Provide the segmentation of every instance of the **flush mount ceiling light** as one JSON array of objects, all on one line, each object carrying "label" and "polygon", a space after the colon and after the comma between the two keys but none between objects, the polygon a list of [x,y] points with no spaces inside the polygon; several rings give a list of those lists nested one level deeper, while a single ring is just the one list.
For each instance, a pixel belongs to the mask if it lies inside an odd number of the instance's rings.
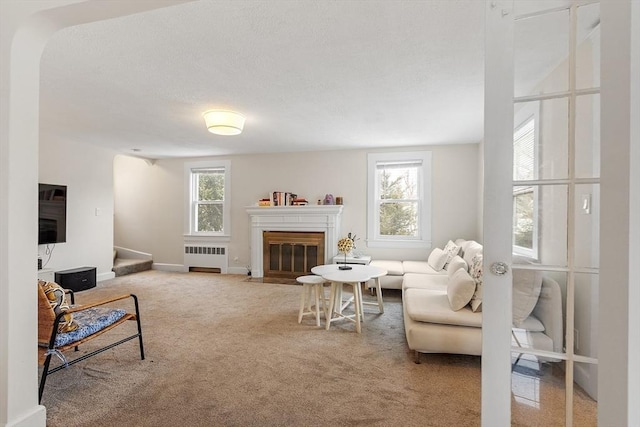
[{"label": "flush mount ceiling light", "polygon": [[223,110],[207,110],[203,115],[208,131],[215,134],[228,136],[231,135],[237,135],[241,133],[243,129],[245,118],[242,114],[233,111]]}]

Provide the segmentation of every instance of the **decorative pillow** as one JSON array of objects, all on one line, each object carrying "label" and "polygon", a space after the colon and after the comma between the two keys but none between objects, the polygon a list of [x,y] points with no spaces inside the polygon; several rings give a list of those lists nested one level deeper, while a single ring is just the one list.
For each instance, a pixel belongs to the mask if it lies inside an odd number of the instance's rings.
[{"label": "decorative pillow", "polygon": [[542,285],[542,273],[539,271],[519,269],[513,269],[512,319],[513,327],[520,328],[525,319],[531,314],[537,303],[540,293]]},{"label": "decorative pillow", "polygon": [[476,286],[475,291],[471,299],[470,304],[471,308],[473,312],[481,312],[482,310],[482,288],[483,284],[481,279],[480,281],[476,281]]},{"label": "decorative pillow", "polygon": [[483,271],[483,257],[482,253],[478,253],[472,257],[472,263],[470,267],[470,275],[474,280],[476,287],[474,294],[471,299],[471,307],[473,312],[478,312],[482,311],[481,305],[482,303],[482,285],[483,281],[482,277]]},{"label": "decorative pillow", "polygon": [[448,260],[448,256],[442,249],[438,248],[434,248],[429,257],[427,263],[436,271],[441,271],[445,266]]},{"label": "decorative pillow", "polygon": [[472,279],[464,268],[460,268],[450,277],[447,288],[447,294],[450,306],[453,311],[458,311],[468,304],[474,293],[476,287],[473,279]]},{"label": "decorative pillow", "polygon": [[[42,287],[51,307],[55,311],[56,316],[70,308],[66,298],[66,295],[63,288],[58,284],[54,282],[46,282],[38,279],[38,284]],[[58,330],[61,333],[70,332],[78,329],[78,325],[73,318],[73,314],[65,314],[59,323]]]},{"label": "decorative pillow", "polygon": [[483,255],[480,253],[475,255],[471,260],[471,263],[469,267],[469,272],[471,277],[475,280],[482,280],[483,268]]},{"label": "decorative pillow", "polygon": [[453,241],[449,240],[443,250],[447,255],[448,256],[447,263],[449,263],[453,258],[454,257],[458,255],[460,251],[460,246],[456,245]]},{"label": "decorative pillow", "polygon": [[470,265],[472,264],[472,260],[475,255],[481,253],[483,248],[480,244],[474,241],[466,241],[462,248],[463,252],[463,259]]},{"label": "decorative pillow", "polygon": [[467,263],[459,256],[455,256],[447,265],[446,267],[448,272],[449,277],[451,277],[457,270],[461,268],[465,269],[466,272],[468,269]]}]

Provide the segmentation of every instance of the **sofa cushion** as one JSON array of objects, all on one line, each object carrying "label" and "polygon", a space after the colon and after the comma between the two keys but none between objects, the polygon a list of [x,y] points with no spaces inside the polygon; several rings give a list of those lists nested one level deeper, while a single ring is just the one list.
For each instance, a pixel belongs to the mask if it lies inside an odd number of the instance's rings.
[{"label": "sofa cushion", "polygon": [[452,310],[449,304],[447,293],[443,291],[411,288],[405,290],[405,295],[404,302],[407,314],[413,321],[460,326],[475,327],[480,328],[482,325],[482,313],[473,313],[469,307],[464,307],[460,310],[456,311]]},{"label": "sofa cushion", "polygon": [[404,274],[403,263],[402,261],[392,260],[372,260],[370,263],[371,266],[379,267],[387,270],[387,275],[396,276],[401,276]]},{"label": "sofa cushion", "polygon": [[403,278],[402,288],[405,289],[410,288],[427,289],[440,291],[445,293],[448,285],[448,275],[429,275],[414,273],[406,273]]},{"label": "sofa cushion", "polygon": [[448,254],[443,251],[442,249],[438,248],[434,248],[428,258],[428,262],[429,266],[433,268],[437,272],[442,271],[448,260]]},{"label": "sofa cushion", "polygon": [[466,262],[459,256],[455,256],[447,265],[446,269],[447,269],[448,276],[450,276],[454,274],[458,269],[462,268],[468,271],[468,266]]},{"label": "sofa cushion", "polygon": [[475,291],[476,287],[474,280],[465,269],[460,268],[450,277],[449,277],[447,289],[447,293],[450,305],[452,310],[457,311],[461,309],[469,303]]},{"label": "sofa cushion", "polygon": [[437,271],[432,267],[425,261],[403,261],[402,266],[405,274],[410,273],[424,274],[435,275],[440,275],[446,273],[446,270]]}]

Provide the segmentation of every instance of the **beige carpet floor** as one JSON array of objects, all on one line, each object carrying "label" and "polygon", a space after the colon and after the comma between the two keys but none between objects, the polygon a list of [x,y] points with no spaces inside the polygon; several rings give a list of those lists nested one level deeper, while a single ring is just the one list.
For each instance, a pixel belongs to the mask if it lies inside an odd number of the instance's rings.
[{"label": "beige carpet floor", "polygon": [[[259,283],[242,276],[199,273],[174,273],[148,271],[101,282],[96,288],[77,293],[77,302],[82,303],[121,293],[136,293],[140,299],[146,359],[141,362],[136,340],[129,342],[54,374],[48,378],[42,402],[47,408],[48,426],[310,426],[318,425],[437,426],[472,426],[480,424],[480,357],[459,355],[422,355],[422,364],[415,364],[404,337],[400,291],[384,292],[385,314],[379,315],[374,307],[368,307],[362,334],[356,334],[352,322],[338,322],[328,331],[315,326],[315,319],[306,316],[301,325],[296,322],[301,288],[290,284]],[[553,365],[532,363],[514,371],[513,426],[564,425],[564,391],[561,369]],[[578,389],[575,395],[576,414],[580,416],[575,425],[596,425],[595,403]],[[136,329],[133,321],[98,339],[104,342],[116,339]],[[79,355],[99,345],[97,339],[82,346]]]}]

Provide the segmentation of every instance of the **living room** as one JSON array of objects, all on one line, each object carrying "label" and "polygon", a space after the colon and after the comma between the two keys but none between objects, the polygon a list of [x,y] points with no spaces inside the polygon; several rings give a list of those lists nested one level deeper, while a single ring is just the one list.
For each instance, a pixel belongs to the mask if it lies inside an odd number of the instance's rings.
[{"label": "living room", "polygon": [[[122,151],[101,148],[62,136],[49,134],[43,128],[39,146],[39,182],[65,183],[69,188],[68,219],[74,226],[68,230],[68,242],[57,246],[50,258],[50,266],[59,269],[88,265],[97,266],[99,279],[110,279],[113,246],[117,245],[151,253],[159,268],[176,269],[182,264],[184,238],[185,184],[184,174],[185,162],[200,160],[202,156],[175,159],[163,158],[149,160],[121,155]],[[300,152],[223,155],[217,157],[231,160],[231,230],[229,242],[229,261],[234,273],[243,273],[249,264],[249,219],[244,209],[275,190],[295,192],[313,203],[329,192],[344,199],[342,231],[366,236],[367,154],[371,152],[393,152],[427,150],[433,154],[432,185],[432,245],[442,248],[448,239],[460,237],[482,241],[483,147],[480,140],[470,142],[460,140],[451,145],[437,144]],[[426,259],[428,251],[368,248],[362,243],[365,251],[374,258],[411,259]],[[204,137],[208,136],[202,122],[197,124],[202,127]],[[144,151],[131,154],[144,157]],[[248,121],[246,132],[251,129]],[[49,255],[41,252],[44,259]]]}]

